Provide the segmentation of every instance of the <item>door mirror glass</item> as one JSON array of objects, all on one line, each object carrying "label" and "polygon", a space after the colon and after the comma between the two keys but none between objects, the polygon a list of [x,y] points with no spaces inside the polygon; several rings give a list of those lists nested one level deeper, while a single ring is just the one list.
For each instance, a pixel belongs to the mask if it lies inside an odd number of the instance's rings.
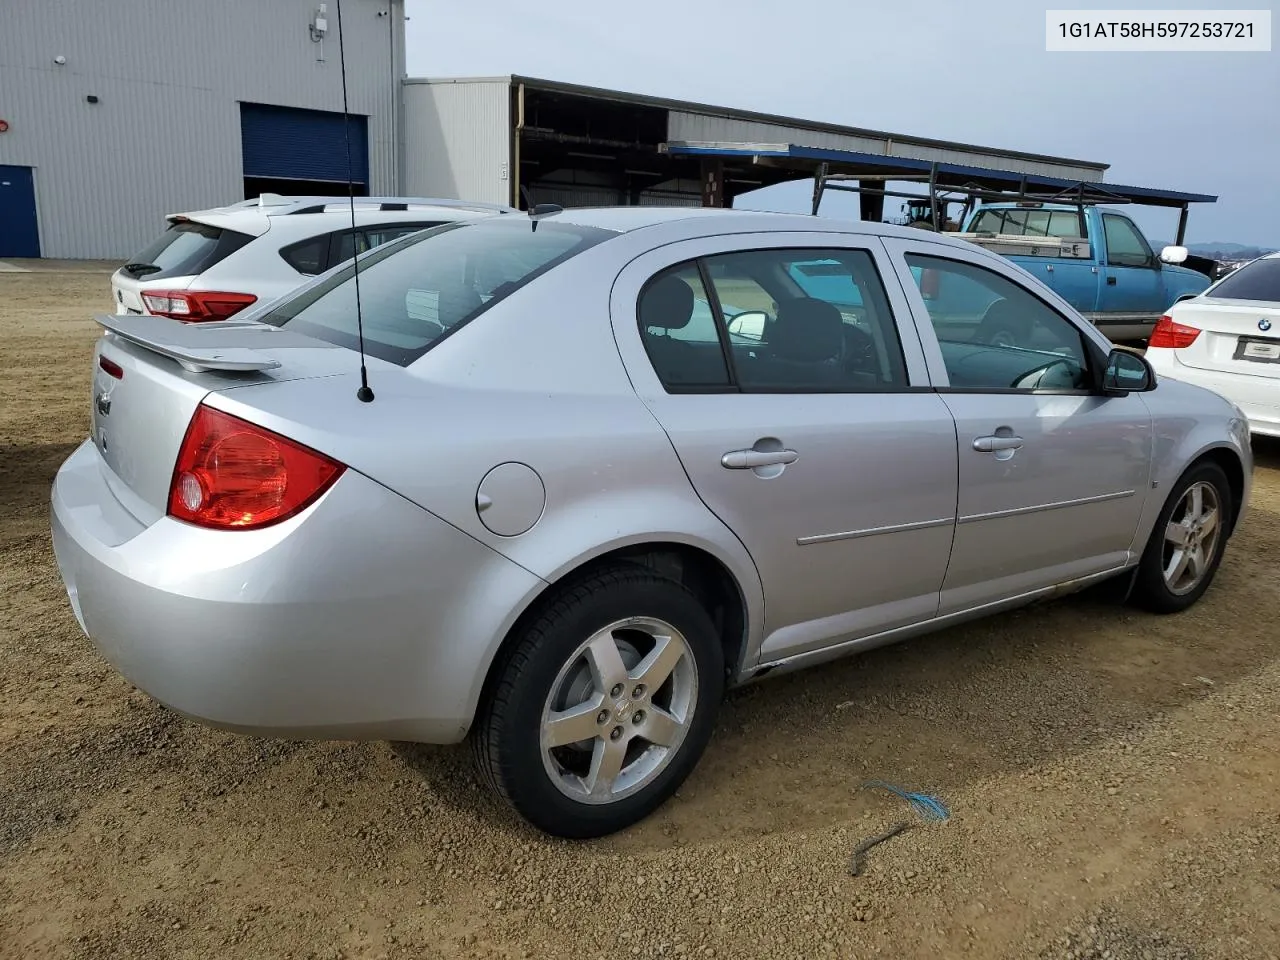
[{"label": "door mirror glass", "polygon": [[1163,248],[1160,255],[1160,260],[1165,263],[1172,264],[1179,264],[1184,262],[1189,256],[1189,250],[1184,246],[1169,245]]},{"label": "door mirror glass", "polygon": [[734,337],[758,341],[763,338],[765,324],[768,316],[762,311],[747,311],[738,314],[729,321],[727,327],[729,334]]},{"label": "door mirror glass", "polygon": [[1113,349],[1108,357],[1105,369],[1103,387],[1106,392],[1123,393],[1148,391],[1155,387],[1155,374],[1145,358],[1131,351],[1120,349]]}]

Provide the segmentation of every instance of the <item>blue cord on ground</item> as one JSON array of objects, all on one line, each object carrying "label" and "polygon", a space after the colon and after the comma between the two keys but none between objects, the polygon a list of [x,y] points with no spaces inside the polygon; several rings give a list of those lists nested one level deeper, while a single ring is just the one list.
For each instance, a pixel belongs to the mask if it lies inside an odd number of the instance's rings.
[{"label": "blue cord on ground", "polygon": [[917,814],[925,820],[938,821],[946,820],[949,816],[949,811],[941,799],[923,793],[911,792],[883,781],[874,780],[865,782],[862,786],[866,788],[876,788],[885,790],[907,800]]}]

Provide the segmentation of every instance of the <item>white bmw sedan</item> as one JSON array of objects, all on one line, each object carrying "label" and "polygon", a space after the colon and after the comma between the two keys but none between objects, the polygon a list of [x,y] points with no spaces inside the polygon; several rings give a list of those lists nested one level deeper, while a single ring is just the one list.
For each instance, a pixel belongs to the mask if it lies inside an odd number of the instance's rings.
[{"label": "white bmw sedan", "polygon": [[[658,808],[692,770],[708,743],[725,689],[1119,577],[1132,600],[1157,613],[1183,611],[1207,591],[1247,502],[1253,465],[1240,410],[1215,393],[1156,375],[1139,355],[1114,347],[1068,304],[1010,261],[959,240],[907,228],[779,214],[629,207],[474,218],[393,240],[272,303],[219,323],[187,324],[152,316],[104,317],[93,363],[92,433],[60,468],[52,489],[52,537],[73,612],[100,652],[136,685],[187,717],[260,736],[472,742],[481,774],[529,821],[554,834],[588,838],[624,828]],[[991,317],[1018,318],[1006,343],[979,335]]]},{"label": "white bmw sedan", "polygon": [[1194,297],[1174,304],[1153,330],[1145,356],[1160,374],[1212,389],[1237,404],[1246,413],[1252,433],[1280,438],[1280,251],[1246,264]]}]

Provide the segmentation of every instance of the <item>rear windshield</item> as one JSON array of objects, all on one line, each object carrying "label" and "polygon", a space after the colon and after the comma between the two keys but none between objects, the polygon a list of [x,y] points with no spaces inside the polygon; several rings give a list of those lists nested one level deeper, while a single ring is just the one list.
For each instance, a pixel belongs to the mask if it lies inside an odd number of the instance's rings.
[{"label": "rear windshield", "polygon": [[[395,240],[359,257],[359,285],[365,351],[369,354],[405,366],[425,354],[434,344],[525,284],[563,261],[615,234],[605,230],[544,221],[536,223],[524,218],[505,217],[447,224]],[[359,347],[354,266],[349,265],[316,285],[280,302],[259,320],[355,350]]]},{"label": "rear windshield", "polygon": [[1246,264],[1222,279],[1217,285],[1206,291],[1204,295],[1218,298],[1276,302],[1280,304],[1280,257],[1269,257]]},{"label": "rear windshield", "polygon": [[251,235],[194,222],[179,222],[171,226],[158,238],[130,259],[124,269],[137,279],[160,279],[178,276],[196,275],[208,269],[253,239]]},{"label": "rear windshield", "polygon": [[1080,214],[1076,211],[1058,210],[991,209],[979,212],[969,228],[971,232],[991,232],[1009,235],[1030,236],[1045,236],[1058,238],[1087,237],[1087,232]]}]

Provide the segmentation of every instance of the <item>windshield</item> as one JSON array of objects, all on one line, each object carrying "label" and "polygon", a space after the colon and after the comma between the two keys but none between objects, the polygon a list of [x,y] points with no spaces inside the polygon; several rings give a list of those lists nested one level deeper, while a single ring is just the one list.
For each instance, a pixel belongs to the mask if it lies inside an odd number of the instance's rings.
[{"label": "windshield", "polygon": [[1215,286],[1206,291],[1203,295],[1219,298],[1271,302],[1280,303],[1280,257],[1269,257],[1248,263],[1226,276]]},{"label": "windshield", "polygon": [[[545,221],[535,222],[523,218],[505,217],[447,224],[391,242],[359,258],[359,284],[365,352],[400,365],[412,363],[443,338],[541,274],[613,234],[609,231]],[[356,307],[356,279],[350,264],[318,284],[280,302],[260,320],[355,350],[359,347]]]}]

